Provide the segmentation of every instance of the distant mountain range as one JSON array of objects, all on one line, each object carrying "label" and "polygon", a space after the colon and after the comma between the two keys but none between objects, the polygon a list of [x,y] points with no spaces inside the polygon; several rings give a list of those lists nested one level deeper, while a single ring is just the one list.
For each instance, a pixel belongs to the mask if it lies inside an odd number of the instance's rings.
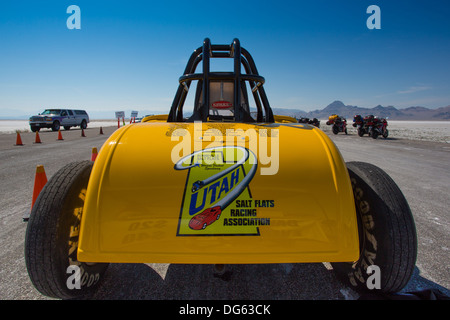
[{"label": "distant mountain range", "polygon": [[[414,106],[402,109],[398,109],[392,106],[384,107],[380,105],[373,108],[364,108],[356,106],[346,105],[341,101],[336,100],[321,110],[316,110],[308,112],[298,109],[292,109],[272,107],[274,114],[290,116],[297,118],[305,117],[308,118],[328,119],[330,115],[335,114],[347,118],[350,122],[357,113],[363,116],[371,114],[375,116],[387,118],[391,120],[450,120],[450,106],[442,107],[433,109],[419,106]],[[27,120],[32,114],[18,113],[18,110],[2,108],[0,111],[0,120],[13,119]],[[89,114],[91,119],[114,119],[114,110],[110,111],[98,111],[86,109]],[[134,109],[139,111],[139,117],[149,114],[166,114],[170,110],[164,111],[154,111]],[[125,110],[126,118],[130,118],[131,110]],[[188,116],[191,112],[186,112],[184,116]]]},{"label": "distant mountain range", "polygon": [[398,109],[392,106],[382,107],[384,106],[379,105],[373,108],[364,108],[356,106],[346,105],[341,101],[334,101],[322,110],[316,110],[308,112],[302,110],[281,108],[273,108],[274,114],[292,116],[298,118],[303,117],[310,118],[327,119],[330,115],[335,114],[345,117],[348,120],[352,120],[355,115],[359,114],[363,116],[369,115],[371,114],[379,117],[388,118],[392,120],[450,120],[450,106],[442,107],[436,109],[432,109],[418,106],[414,106],[402,109]]}]

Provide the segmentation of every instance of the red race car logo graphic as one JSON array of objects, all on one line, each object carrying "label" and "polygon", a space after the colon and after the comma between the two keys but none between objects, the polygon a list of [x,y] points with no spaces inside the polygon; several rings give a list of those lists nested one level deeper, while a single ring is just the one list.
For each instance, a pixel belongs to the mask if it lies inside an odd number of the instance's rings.
[{"label": "red race car logo graphic", "polygon": [[205,210],[201,213],[196,215],[191,219],[189,223],[189,227],[194,230],[198,230],[205,229],[206,227],[214,222],[220,218],[221,208],[218,206],[210,208],[209,208]]}]

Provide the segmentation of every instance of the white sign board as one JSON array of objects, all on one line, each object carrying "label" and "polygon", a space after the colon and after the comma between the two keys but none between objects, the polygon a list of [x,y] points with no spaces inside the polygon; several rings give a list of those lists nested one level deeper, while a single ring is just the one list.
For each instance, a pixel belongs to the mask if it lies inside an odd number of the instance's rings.
[{"label": "white sign board", "polygon": [[123,111],[117,111],[115,112],[116,118],[120,119],[118,118],[125,118],[125,112]]},{"label": "white sign board", "polygon": [[131,118],[133,118],[137,117],[138,113],[138,111],[132,111],[131,114]]}]

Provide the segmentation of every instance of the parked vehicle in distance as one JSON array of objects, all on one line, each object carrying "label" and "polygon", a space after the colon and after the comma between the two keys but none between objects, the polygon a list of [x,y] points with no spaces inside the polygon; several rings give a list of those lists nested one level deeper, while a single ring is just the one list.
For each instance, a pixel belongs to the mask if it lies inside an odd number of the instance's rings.
[{"label": "parked vehicle in distance", "polygon": [[380,135],[386,139],[390,133],[387,128],[388,122],[387,124],[387,119],[383,118],[379,118],[373,115],[369,115],[364,117],[364,118],[360,115],[355,115],[353,122],[353,127],[357,128],[358,134],[361,138],[364,134],[368,134],[370,136],[375,140]]},{"label": "parked vehicle in distance", "polygon": [[81,129],[86,129],[89,122],[89,116],[85,110],[61,109],[45,109],[45,111],[37,115],[35,115],[29,118],[29,122],[32,133],[38,131],[42,128],[51,128],[53,132],[60,130],[61,125],[65,130],[69,130],[71,127],[80,126]]},{"label": "parked vehicle in distance", "polygon": [[303,118],[303,117],[298,120],[299,123],[305,123],[313,125],[319,128],[320,126],[320,120],[319,120],[316,118],[311,119],[307,118]]},{"label": "parked vehicle in distance", "polygon": [[353,128],[354,126],[357,130],[359,136],[361,137],[365,134],[368,133],[367,130],[367,128],[365,118],[364,118],[360,115],[355,115],[353,121]]},{"label": "parked vehicle in distance", "polygon": [[343,132],[346,134],[348,134],[346,126],[347,126],[347,123],[345,118],[337,115],[335,114],[334,114],[330,116],[328,121],[325,123],[328,125],[332,125],[332,131],[334,134],[338,134],[339,132]]},{"label": "parked vehicle in distance", "polygon": [[387,120],[385,119],[381,119],[375,116],[371,115],[369,115],[369,116],[365,118],[368,133],[373,139],[377,139],[378,136],[381,135],[385,138],[389,137],[388,136],[387,124]]}]

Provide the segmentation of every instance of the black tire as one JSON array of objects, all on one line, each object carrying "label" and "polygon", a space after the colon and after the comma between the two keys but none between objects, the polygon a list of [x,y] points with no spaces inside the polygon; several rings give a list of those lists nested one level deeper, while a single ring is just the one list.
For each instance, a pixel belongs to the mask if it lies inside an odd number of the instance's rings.
[{"label": "black tire", "polygon": [[354,263],[331,263],[339,278],[359,292],[368,292],[367,280],[370,276],[367,272],[367,266],[374,265],[379,266],[380,282],[380,288],[374,289],[379,293],[392,293],[400,291],[408,282],[413,272],[417,254],[417,240],[415,224],[412,214],[406,199],[396,184],[383,170],[369,163],[357,162],[348,162],[347,166],[353,189],[358,220],[358,225],[360,241],[360,259]]},{"label": "black tire", "polygon": [[337,125],[333,125],[332,130],[332,131],[334,134],[338,134],[339,130],[338,126]]},{"label": "black tire", "polygon": [[372,130],[372,135],[370,136],[374,139],[377,139],[379,135],[379,134],[378,130]]},{"label": "black tire", "polygon": [[87,124],[86,120],[82,120],[80,127],[82,129],[87,129]]},{"label": "black tire", "polygon": [[363,137],[365,133],[364,129],[360,128],[358,128],[358,133],[359,137]]},{"label": "black tire", "polygon": [[32,132],[39,132],[40,131],[40,127],[34,126],[30,126]]},{"label": "black tire", "polygon": [[384,133],[383,131],[383,138],[387,139],[386,138],[388,137],[389,133],[388,129],[385,129]]},{"label": "black tire", "polygon": [[60,122],[58,121],[54,121],[51,128],[53,130],[51,131],[56,131],[60,130]]},{"label": "black tire", "polygon": [[[55,298],[68,299],[87,297],[94,292],[102,279],[108,265],[103,263],[99,264],[84,263],[77,261],[78,235],[86,190],[93,163],[89,161],[82,161],[69,164],[60,169],[48,182],[42,190],[35,203],[31,212],[27,227],[25,241],[25,260],[28,273],[31,281],[38,291],[47,296]],[[78,266],[81,273],[80,289],[75,288],[69,289],[67,284],[73,273],[68,271],[69,264]]]}]

